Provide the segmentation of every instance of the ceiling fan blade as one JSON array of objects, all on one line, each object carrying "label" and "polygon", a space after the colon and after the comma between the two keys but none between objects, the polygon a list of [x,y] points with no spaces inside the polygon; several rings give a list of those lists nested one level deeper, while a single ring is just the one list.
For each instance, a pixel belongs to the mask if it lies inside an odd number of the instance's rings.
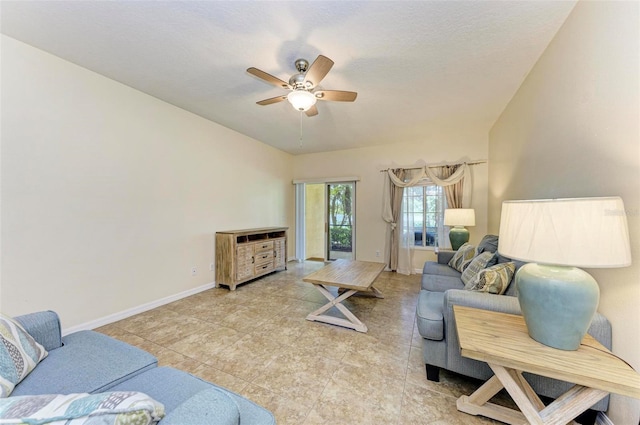
[{"label": "ceiling fan blade", "polygon": [[305,114],[309,117],[313,117],[312,116],[318,115],[318,111],[316,105],[312,105],[306,112],[305,110]]},{"label": "ceiling fan blade", "polygon": [[309,82],[313,85],[311,87],[317,86],[320,82],[327,74],[335,63],[332,60],[320,54],[315,61],[311,65],[307,71],[305,75],[305,83]]},{"label": "ceiling fan blade", "polygon": [[266,99],[256,102],[259,105],[268,105],[276,103],[283,101],[287,99],[287,96],[283,95],[281,96],[274,97],[272,98]]},{"label": "ceiling fan blade", "polygon": [[322,100],[334,101],[353,102],[357,96],[357,92],[344,91],[332,90],[320,90],[313,92],[317,99]]},{"label": "ceiling fan blade", "polygon": [[289,89],[293,89],[289,84],[282,80],[254,67],[247,68],[247,72],[265,81],[266,82],[282,88]]}]

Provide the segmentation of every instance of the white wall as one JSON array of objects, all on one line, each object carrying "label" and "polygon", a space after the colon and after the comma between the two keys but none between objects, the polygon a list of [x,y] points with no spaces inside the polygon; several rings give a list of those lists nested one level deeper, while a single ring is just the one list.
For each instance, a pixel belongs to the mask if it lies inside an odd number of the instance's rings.
[{"label": "white wall", "polygon": [[[2,123],[1,202],[2,210],[0,310],[11,316],[41,309],[55,309],[61,316],[64,327],[75,326],[209,284],[215,279],[208,266],[214,261],[214,233],[219,230],[268,226],[293,226],[292,159],[290,155],[8,37],[2,35]],[[196,278],[190,275],[192,265],[199,269]]]},{"label": "white wall", "polygon": [[[599,310],[611,321],[613,330],[613,351],[640,371],[640,222],[640,69],[639,64],[640,42],[640,2],[592,2],[580,1],[490,132],[489,205],[489,230],[498,231],[501,201],[508,199],[529,199],[554,197],[621,196],[625,203],[632,245],[632,267],[619,269],[589,270],[599,283],[601,294]],[[640,417],[640,401],[615,395],[611,400],[609,415],[616,425],[637,425]]]},{"label": "white wall", "polygon": [[[366,261],[384,261],[385,237],[387,225],[382,219],[382,206],[383,174],[380,170],[398,166],[407,166],[480,159],[487,159],[488,147],[487,135],[479,131],[463,134],[450,134],[425,136],[423,141],[392,144],[382,146],[294,156],[294,179],[309,179],[327,177],[357,176],[361,179],[356,185],[356,259]],[[470,241],[477,243],[486,234],[487,224],[487,163],[471,167],[473,179],[472,207],[476,209],[476,226],[469,228],[471,234]],[[413,254],[413,268],[421,270],[425,260],[435,258],[432,251],[422,251],[416,250]],[[375,256],[379,249],[380,257]]]}]

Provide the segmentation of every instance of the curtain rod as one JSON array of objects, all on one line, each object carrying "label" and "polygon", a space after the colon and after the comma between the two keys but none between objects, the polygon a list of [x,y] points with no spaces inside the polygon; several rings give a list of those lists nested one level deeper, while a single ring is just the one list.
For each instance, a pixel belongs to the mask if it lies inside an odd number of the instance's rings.
[{"label": "curtain rod", "polygon": [[[450,163],[430,164],[421,166],[405,167],[393,167],[396,168],[401,168],[409,170],[420,169],[426,167],[432,168],[446,166],[450,166],[461,165],[465,163],[468,165],[475,165],[489,162],[486,160],[475,160],[473,161],[468,161],[456,163]],[[379,171],[381,172],[387,172],[390,168],[385,169]]]}]

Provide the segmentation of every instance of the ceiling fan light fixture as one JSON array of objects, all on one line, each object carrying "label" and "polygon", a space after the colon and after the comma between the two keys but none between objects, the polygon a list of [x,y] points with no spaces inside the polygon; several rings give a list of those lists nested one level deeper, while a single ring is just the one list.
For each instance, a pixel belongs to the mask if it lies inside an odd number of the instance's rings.
[{"label": "ceiling fan light fixture", "polygon": [[311,92],[304,90],[294,90],[287,95],[287,99],[296,110],[302,111],[306,111],[310,109],[315,104],[317,100],[315,96]]}]

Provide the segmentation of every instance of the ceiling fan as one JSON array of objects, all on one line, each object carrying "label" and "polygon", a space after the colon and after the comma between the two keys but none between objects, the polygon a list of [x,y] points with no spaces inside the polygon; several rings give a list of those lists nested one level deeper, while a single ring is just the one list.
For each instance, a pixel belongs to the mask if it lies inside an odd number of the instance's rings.
[{"label": "ceiling fan", "polygon": [[286,100],[290,102],[294,108],[300,111],[304,111],[306,115],[310,117],[319,114],[316,105],[316,100],[352,102],[358,97],[356,92],[332,90],[316,90],[317,86],[327,74],[334,64],[332,60],[320,54],[315,61],[309,67],[309,62],[304,59],[296,59],[295,66],[298,72],[291,77],[288,83],[263,71],[253,67],[247,69],[247,72],[271,84],[291,91],[290,93],[256,102],[259,105],[268,105]]}]

